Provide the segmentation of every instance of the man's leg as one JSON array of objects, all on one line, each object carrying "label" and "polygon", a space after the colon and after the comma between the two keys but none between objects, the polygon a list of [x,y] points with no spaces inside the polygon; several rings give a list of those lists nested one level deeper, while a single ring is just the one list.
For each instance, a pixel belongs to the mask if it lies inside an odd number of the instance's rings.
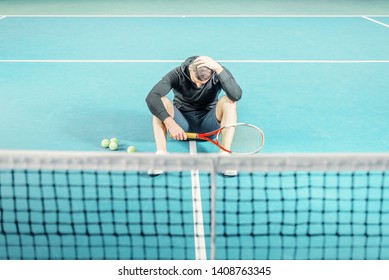
[{"label": "man's leg", "polygon": [[[166,142],[167,130],[165,124],[160,120],[157,117],[153,116],[152,119],[153,131],[155,140],[156,148],[156,154],[167,154],[167,147]],[[162,97],[161,99],[166,109],[171,117],[174,117],[174,107],[171,101],[166,97]],[[150,169],[149,171],[148,169],[148,175],[153,177],[161,175],[165,171],[161,170],[154,170]]]},{"label": "man's leg", "polygon": [[[152,122],[155,141],[156,145],[156,149],[157,153],[167,153],[166,140],[167,131],[166,127],[162,121],[157,118],[157,117],[153,116],[152,118]],[[172,118],[174,118],[174,108],[172,102],[166,97],[162,97],[161,99],[166,109]]]},{"label": "man's leg", "polygon": [[[216,108],[216,117],[220,123],[221,127],[222,127],[237,123],[237,107],[236,102],[230,100],[227,96],[223,96],[218,102]],[[231,145],[233,138],[235,129],[229,129],[226,131],[223,130],[222,135],[222,143],[223,147],[229,149]]]},{"label": "man's leg", "polygon": [[[237,107],[236,102],[230,100],[227,96],[223,96],[218,102],[216,108],[216,116],[220,123],[221,127],[222,127],[234,124],[237,122]],[[231,145],[234,135],[235,129],[228,129],[227,131],[223,130],[222,135],[222,146],[230,150]],[[233,177],[237,176],[237,170],[225,170],[221,173],[225,176],[229,177]],[[220,150],[221,154],[228,154],[226,151]]]}]

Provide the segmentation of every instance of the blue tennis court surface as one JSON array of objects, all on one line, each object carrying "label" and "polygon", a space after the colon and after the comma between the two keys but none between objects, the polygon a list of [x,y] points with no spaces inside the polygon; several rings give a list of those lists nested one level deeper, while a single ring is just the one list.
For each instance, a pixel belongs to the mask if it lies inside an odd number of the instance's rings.
[{"label": "blue tennis court surface", "polygon": [[[231,71],[243,90],[243,98],[238,104],[238,121],[251,123],[261,128],[267,137],[263,153],[288,153],[389,152],[389,81],[389,18],[337,17],[54,17],[15,17],[0,18],[0,111],[2,116],[0,150],[15,150],[99,151],[113,153],[102,149],[99,142],[104,138],[118,137],[121,141],[119,151],[125,151],[129,145],[135,145],[140,153],[155,151],[150,115],[144,99],[149,91],[163,75],[192,55],[206,55],[218,60]],[[288,245],[277,239],[278,229],[271,226],[271,218],[276,221],[286,218],[258,205],[252,209],[245,209],[243,204],[254,197],[267,197],[261,202],[276,201],[282,196],[283,207],[294,208],[293,202],[288,203],[288,195],[307,197],[303,190],[286,187],[295,178],[279,179],[275,173],[259,180],[270,181],[268,193],[248,188],[251,178],[228,180],[218,177],[218,182],[228,187],[218,195],[226,201],[241,197],[234,189],[239,186],[243,188],[240,222],[229,218],[229,206],[220,218],[232,221],[226,227],[229,235],[238,227],[245,229],[246,212],[256,211],[255,219],[264,219],[263,212],[270,216],[269,222],[256,230],[260,237],[241,244],[242,240],[225,240],[237,247],[270,243],[280,245],[284,252],[268,247],[260,252],[246,255],[233,249],[220,253],[219,258],[245,259],[256,258],[272,259],[327,258],[389,258],[387,254],[375,251],[349,254],[351,247],[359,242],[354,236],[344,240],[345,249],[336,255],[326,251],[324,244],[332,247],[331,240],[316,239],[318,252],[303,250],[309,245],[307,239],[291,238],[289,242],[302,246],[302,251],[288,251]],[[141,177],[127,178],[129,182],[135,180],[145,188],[125,189],[122,181],[116,189],[102,176],[102,187],[98,193],[82,194],[85,181],[77,181],[80,176],[86,181],[97,179],[84,174],[75,174],[72,192],[60,194],[64,202],[72,197],[75,209],[67,204],[62,207],[69,214],[73,224],[81,223],[83,218],[75,218],[76,213],[88,210],[103,215],[107,222],[125,219],[127,201],[121,196],[134,197],[134,203],[146,197],[146,203],[135,207],[144,209],[147,224],[147,208],[161,209],[162,213],[157,219],[172,221],[168,232],[191,231],[186,226],[193,222],[191,203],[190,176],[169,181],[173,190],[179,182],[188,187],[177,203],[156,205],[150,196],[169,197],[165,175],[155,178]],[[118,258],[102,248],[116,242],[145,246],[142,242],[178,244],[178,251],[138,251],[138,255],[129,255],[123,251],[122,258],[194,258],[192,232],[184,243],[170,236],[160,239],[127,240],[125,222],[115,230],[97,225],[93,228],[62,228],[61,231],[85,234],[90,231],[107,231],[108,239],[95,239],[96,252],[74,251],[71,244],[67,258]],[[308,204],[312,203],[332,221],[340,200],[330,200],[340,193],[355,203],[351,208],[361,206],[367,194],[357,194],[350,190],[349,181],[355,178],[346,177],[343,192],[338,185],[323,192],[318,190],[309,195],[321,202],[303,200],[297,223],[306,221]],[[20,206],[29,201],[21,179],[19,193],[10,189],[13,174],[4,173],[1,177],[3,184],[3,207],[14,207],[13,196],[20,195]],[[49,195],[56,189],[48,183],[43,183],[43,189],[37,189],[36,201],[29,207],[36,211],[42,211],[41,197]],[[387,174],[377,179],[362,176],[363,184],[375,187],[372,192],[378,192],[383,185],[387,186]],[[32,247],[27,249],[24,258],[56,258],[55,252],[35,251]],[[169,139],[168,148],[171,153],[189,151],[188,142],[176,142]],[[91,242],[80,236],[80,240],[54,240],[61,250],[67,244]],[[164,232],[153,220],[143,228],[143,233]],[[197,152],[202,153],[216,152],[210,143],[197,143]],[[310,182],[314,186],[324,180],[337,181],[331,177],[317,177]],[[312,234],[321,230],[324,223],[319,220],[310,229]],[[112,198],[116,198],[117,217],[110,216]],[[275,237],[261,237],[261,232],[266,229],[275,233]],[[56,225],[58,217],[48,215],[48,223]],[[207,176],[201,176],[201,186],[210,184]],[[176,221],[175,213],[180,213],[187,222]],[[350,229],[345,226],[336,234],[349,234]],[[205,220],[209,223],[209,206],[205,206]],[[285,191],[281,191],[280,180],[287,180]],[[59,186],[67,185],[68,178],[59,179]],[[96,196],[103,200],[97,204],[104,209],[96,210]],[[281,232],[295,236],[303,228],[297,228],[297,232]],[[345,218],[359,221],[360,217],[351,215]],[[49,199],[47,211],[56,205]],[[21,258],[22,253],[16,252],[11,258]],[[203,190],[204,200],[209,200],[209,194]],[[17,243],[18,236],[14,236],[8,241]],[[40,227],[26,229],[40,233]],[[380,213],[374,212],[372,218],[376,220]],[[36,242],[45,246],[47,239]],[[137,222],[139,217],[135,215],[129,217]],[[322,205],[323,197],[331,201]],[[42,217],[34,216],[38,225]],[[67,192],[66,188],[59,188],[58,192]],[[133,228],[136,237],[140,228]],[[92,222],[99,217],[88,217]],[[54,236],[58,228],[52,228]],[[383,241],[374,238],[373,243]],[[83,204],[81,198],[90,202]],[[157,188],[150,188],[156,182]],[[278,210],[279,204],[272,204]]]},{"label": "blue tennis court surface", "polygon": [[[264,152],[368,152],[388,151],[389,144],[388,119],[388,86],[387,80],[389,53],[388,28],[363,18],[173,18],[117,18],[7,17],[0,20],[0,65],[3,120],[0,125],[2,133],[1,149],[98,150],[101,138],[117,136],[126,144],[136,145],[140,151],[153,151],[154,147],[149,112],[143,100],[151,87],[168,71],[192,54],[205,54],[219,60],[233,72],[245,95],[239,104],[239,121],[252,123],[262,128],[268,139]],[[187,30],[203,30],[200,43],[195,36],[188,36]],[[174,143],[169,150],[183,150],[186,144]],[[376,18],[383,23],[387,23],[389,18]],[[201,145],[200,151],[208,151],[207,145]]]}]

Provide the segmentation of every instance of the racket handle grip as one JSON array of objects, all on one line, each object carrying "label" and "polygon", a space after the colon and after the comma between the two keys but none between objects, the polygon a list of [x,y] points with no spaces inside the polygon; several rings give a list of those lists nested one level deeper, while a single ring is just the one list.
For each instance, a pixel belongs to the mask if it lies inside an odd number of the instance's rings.
[{"label": "racket handle grip", "polygon": [[188,132],[190,133],[186,133],[188,139],[197,139],[197,133],[192,133]]}]

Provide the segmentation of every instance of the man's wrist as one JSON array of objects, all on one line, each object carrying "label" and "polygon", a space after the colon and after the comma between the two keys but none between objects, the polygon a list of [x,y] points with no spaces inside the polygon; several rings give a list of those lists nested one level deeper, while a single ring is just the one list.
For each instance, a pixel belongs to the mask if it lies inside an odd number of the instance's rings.
[{"label": "man's wrist", "polygon": [[163,122],[167,128],[168,127],[170,126],[174,123],[174,119],[173,118],[169,116],[169,117],[166,118]]}]

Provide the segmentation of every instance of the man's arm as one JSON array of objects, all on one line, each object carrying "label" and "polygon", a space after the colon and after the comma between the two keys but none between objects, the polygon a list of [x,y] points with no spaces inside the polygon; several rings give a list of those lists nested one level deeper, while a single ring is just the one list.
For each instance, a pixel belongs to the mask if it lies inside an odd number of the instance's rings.
[{"label": "man's arm", "polygon": [[151,90],[147,96],[146,98],[146,102],[149,109],[151,113],[162,121],[163,121],[170,116],[167,111],[162,102],[161,98],[169,93],[172,88],[172,87],[169,82],[163,79],[157,83]]},{"label": "man's arm", "polygon": [[156,117],[163,122],[166,128],[170,133],[172,137],[176,140],[186,140],[186,135],[182,128],[176,123],[170,114],[169,114],[164,105],[161,98],[168,94],[178,80],[177,74],[173,70],[163,77],[151,90],[146,98],[146,102],[151,113]]},{"label": "man's arm", "polygon": [[240,87],[237,83],[232,75],[229,70],[223,67],[224,70],[218,75],[218,77],[222,87],[226,94],[228,98],[232,101],[237,101],[241,99],[242,95],[242,91]]},{"label": "man's arm", "polygon": [[170,116],[162,102],[161,98],[167,95],[171,90],[173,88],[179,83],[179,78],[177,73],[177,69],[173,69],[168,73],[153,87],[149,93],[146,98],[146,102],[151,113],[162,121],[163,121]]},{"label": "man's arm", "polygon": [[215,71],[218,76],[220,83],[228,98],[233,101],[239,101],[242,95],[242,91],[240,87],[235,80],[230,72],[224,67],[211,58],[204,56],[200,56],[195,60],[194,64],[198,67],[207,67],[212,70]]}]

